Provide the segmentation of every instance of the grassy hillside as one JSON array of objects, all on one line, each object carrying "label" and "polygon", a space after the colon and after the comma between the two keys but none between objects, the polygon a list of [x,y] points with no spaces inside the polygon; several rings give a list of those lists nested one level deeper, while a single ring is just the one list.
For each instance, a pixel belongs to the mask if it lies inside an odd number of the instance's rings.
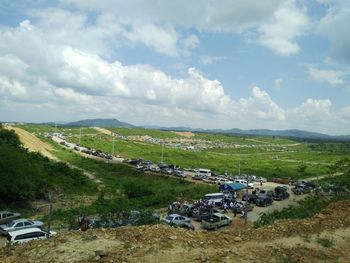
[{"label": "grassy hillside", "polygon": [[12,131],[6,130],[0,127],[0,192],[0,207],[8,206],[14,203],[24,205],[33,200],[43,198],[51,191],[58,193],[74,194],[91,193],[96,192],[96,185],[88,179],[78,170],[69,168],[66,164],[52,161],[45,157],[37,153],[29,152],[22,147],[17,135]]}]

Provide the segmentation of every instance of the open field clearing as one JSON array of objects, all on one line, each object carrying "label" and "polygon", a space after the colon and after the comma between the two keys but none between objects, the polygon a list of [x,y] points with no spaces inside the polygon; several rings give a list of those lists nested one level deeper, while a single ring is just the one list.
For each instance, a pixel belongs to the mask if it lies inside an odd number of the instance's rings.
[{"label": "open field clearing", "polygon": [[[245,137],[209,134],[197,134],[191,137],[187,137],[185,142],[181,142],[181,136],[172,132],[145,129],[111,128],[99,130],[88,128],[59,128],[58,132],[71,135],[67,136],[67,140],[76,143],[80,142],[82,146],[98,149],[102,151],[112,153],[113,144],[112,136],[106,134],[110,131],[116,132],[114,149],[114,153],[126,158],[142,158],[156,163],[160,161],[162,153],[162,143],[166,141],[163,154],[164,162],[177,164],[185,168],[207,168],[219,173],[229,172],[233,174],[238,174],[238,164],[240,164],[241,173],[245,173],[268,177],[287,177],[300,178],[314,176],[318,174],[327,174],[330,166],[350,153],[347,145],[337,144],[330,150],[319,145],[321,144],[296,142],[289,139],[273,137]],[[25,129],[36,134],[48,131],[54,127],[27,125]],[[181,144],[203,147],[194,150],[181,148]],[[189,138],[193,142],[188,142]]]}]

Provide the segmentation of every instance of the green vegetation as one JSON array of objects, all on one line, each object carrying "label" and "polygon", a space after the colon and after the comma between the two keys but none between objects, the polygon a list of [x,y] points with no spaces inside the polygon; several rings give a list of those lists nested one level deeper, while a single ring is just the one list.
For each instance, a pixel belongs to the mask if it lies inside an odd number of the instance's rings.
[{"label": "green vegetation", "polygon": [[318,243],[324,247],[329,248],[333,247],[334,245],[334,241],[332,237],[330,238],[325,237],[323,238],[317,238],[316,241]]},{"label": "green vegetation", "polygon": [[96,190],[95,184],[85,177],[79,170],[69,168],[65,163],[51,161],[45,157],[37,153],[29,153],[26,149],[22,148],[17,135],[12,131],[6,130],[0,127],[0,182],[0,207],[8,206],[15,203],[23,206],[35,199],[40,199],[45,197],[49,191],[68,194],[91,193]]},{"label": "green vegetation", "polygon": [[56,144],[52,144],[56,149],[55,153],[57,157],[90,172],[95,174],[97,178],[101,180],[104,186],[103,190],[95,201],[90,205],[64,210],[56,209],[53,215],[53,219],[71,222],[75,216],[80,214],[91,215],[99,215],[103,217],[120,214],[124,211],[136,210],[147,211],[168,206],[172,202],[176,200],[192,200],[202,198],[205,193],[218,191],[216,187],[211,185],[195,184],[180,179],[149,173],[140,172],[129,166],[122,164],[113,164],[82,157],[75,153],[61,147]]}]

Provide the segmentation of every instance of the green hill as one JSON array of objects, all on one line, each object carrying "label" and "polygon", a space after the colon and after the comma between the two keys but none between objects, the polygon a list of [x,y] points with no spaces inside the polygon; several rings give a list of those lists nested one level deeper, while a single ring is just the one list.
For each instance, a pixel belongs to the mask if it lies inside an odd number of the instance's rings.
[{"label": "green hill", "polygon": [[14,203],[24,205],[33,200],[43,198],[51,191],[58,193],[93,193],[96,189],[95,184],[87,178],[78,170],[69,168],[65,163],[52,161],[38,153],[29,152],[23,148],[17,135],[12,131],[5,130],[0,126],[0,191],[0,207],[6,207]]}]

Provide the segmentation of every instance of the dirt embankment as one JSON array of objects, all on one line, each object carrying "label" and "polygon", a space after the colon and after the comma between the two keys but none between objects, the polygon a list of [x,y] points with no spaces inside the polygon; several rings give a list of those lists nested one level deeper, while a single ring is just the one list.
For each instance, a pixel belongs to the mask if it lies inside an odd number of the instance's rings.
[{"label": "dirt embankment", "polygon": [[107,129],[99,127],[95,127],[93,128],[103,134],[110,135],[114,134],[113,133],[113,132]]},{"label": "dirt embankment", "polygon": [[40,152],[43,155],[51,159],[57,160],[57,158],[52,154],[53,148],[48,144],[42,141],[35,136],[21,128],[11,126],[7,126],[4,128],[15,131],[18,136],[19,136],[20,140],[23,144],[24,148],[26,148],[30,151],[36,152]]},{"label": "dirt embankment", "polygon": [[115,229],[100,229],[90,230],[86,232],[76,231],[61,233],[47,241],[41,241],[0,249],[0,262],[10,263],[15,262],[91,262],[95,261],[102,262],[185,262],[350,262],[350,256],[348,252],[350,248],[350,201],[341,201],[331,205],[320,213],[309,219],[289,220],[282,220],[273,225],[255,229],[250,226],[245,226],[241,220],[235,218],[234,226],[220,232],[192,231],[181,229],[177,229],[161,225],[134,227],[123,227]]},{"label": "dirt embankment", "polygon": [[192,137],[196,135],[192,132],[177,132],[173,131],[173,133],[174,133],[181,136],[186,137]]}]

